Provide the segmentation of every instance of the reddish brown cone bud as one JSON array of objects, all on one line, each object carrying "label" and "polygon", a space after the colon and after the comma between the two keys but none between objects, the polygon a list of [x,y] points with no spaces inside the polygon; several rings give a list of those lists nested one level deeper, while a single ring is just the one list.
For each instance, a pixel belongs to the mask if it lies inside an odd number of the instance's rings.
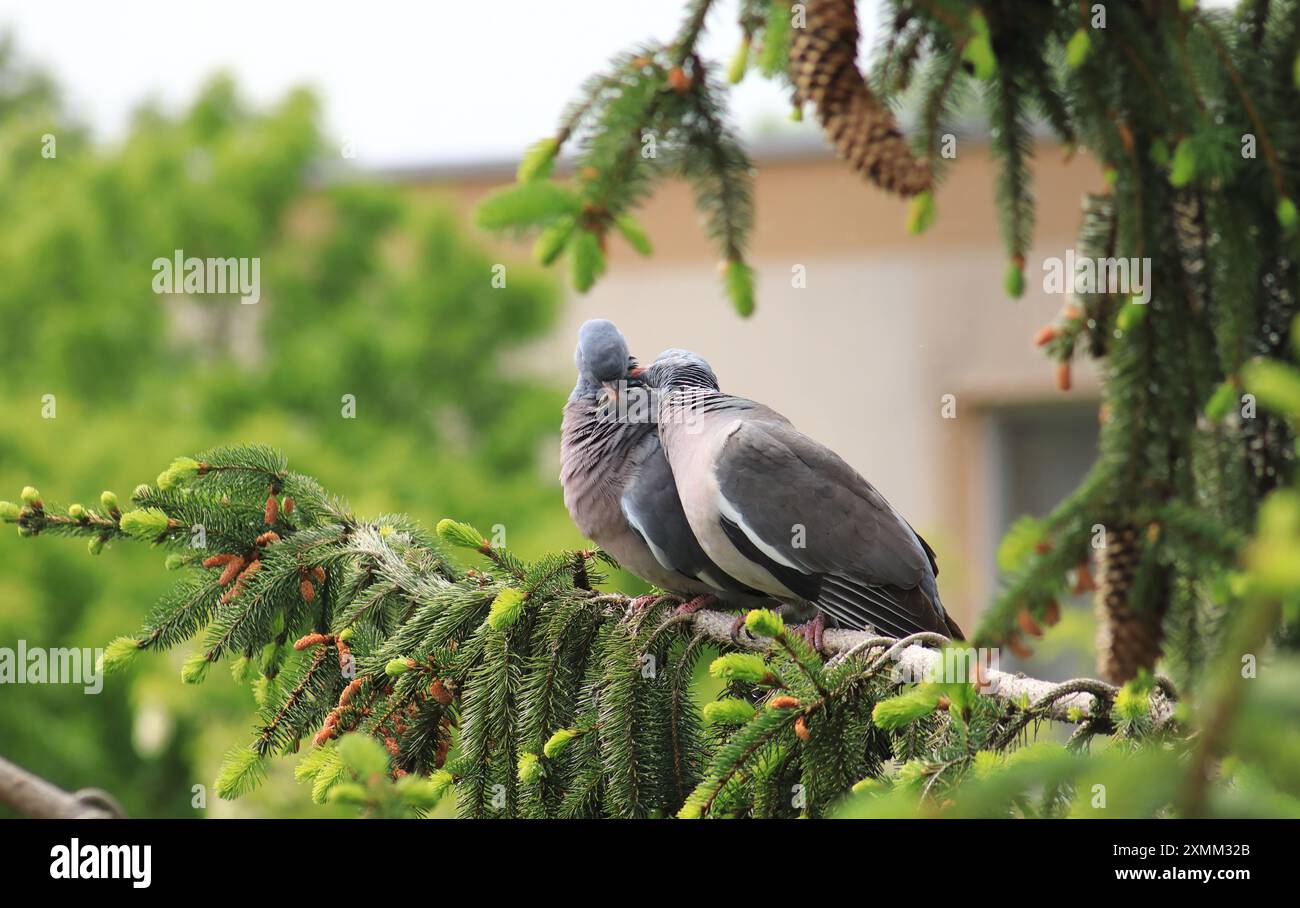
[{"label": "reddish brown cone bud", "polygon": [[1022,609],[1017,616],[1017,622],[1023,632],[1032,637],[1041,637],[1043,632],[1041,628],[1027,609]]},{"label": "reddish brown cone bud", "polygon": [[218,583],[223,586],[227,585],[239,575],[244,570],[245,562],[243,558],[239,556],[232,556],[233,560],[229,561],[218,579]]},{"label": "reddish brown cone bud", "polygon": [[1055,382],[1057,389],[1063,392],[1070,391],[1072,384],[1071,369],[1071,365],[1068,361],[1056,363],[1055,376]]},{"label": "reddish brown cone bud", "polygon": [[1090,569],[1090,565],[1087,559],[1080,561],[1076,569],[1075,582],[1071,592],[1075,595],[1079,595],[1096,590],[1096,585]]},{"label": "reddish brown cone bud", "polygon": [[1051,599],[1044,610],[1043,620],[1049,627],[1054,626],[1060,621],[1060,606],[1056,599]]},{"label": "reddish brown cone bud", "polygon": [[338,706],[343,707],[347,705],[360,687],[362,683],[362,678],[355,678],[344,689],[340,695]]},{"label": "reddish brown cone bud", "polygon": [[1017,633],[1013,633],[1006,641],[1008,647],[1018,658],[1027,659],[1033,656],[1033,650],[1025,644]]}]

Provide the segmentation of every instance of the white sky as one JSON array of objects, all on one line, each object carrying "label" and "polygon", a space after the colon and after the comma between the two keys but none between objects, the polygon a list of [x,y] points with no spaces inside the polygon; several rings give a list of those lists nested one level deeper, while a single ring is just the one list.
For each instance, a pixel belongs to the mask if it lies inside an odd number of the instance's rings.
[{"label": "white sky", "polygon": [[[323,100],[327,126],[335,137],[351,137],[361,166],[458,162],[515,157],[524,145],[551,132],[579,84],[616,53],[648,38],[670,39],[683,17],[684,0],[387,0],[296,2],[281,0],[0,0],[0,29],[12,29],[21,55],[53,72],[75,112],[107,140],[120,136],[133,107],[152,96],[170,106],[185,104],[208,75],[221,68],[232,70],[245,94],[256,102],[272,101],[293,85],[313,85]],[[747,131],[783,119],[788,109],[781,90],[752,73],[731,95],[735,119]],[[736,0],[723,0],[711,15],[703,55],[726,64],[740,37],[735,21]],[[865,27],[875,24],[875,1],[859,10]]]}]

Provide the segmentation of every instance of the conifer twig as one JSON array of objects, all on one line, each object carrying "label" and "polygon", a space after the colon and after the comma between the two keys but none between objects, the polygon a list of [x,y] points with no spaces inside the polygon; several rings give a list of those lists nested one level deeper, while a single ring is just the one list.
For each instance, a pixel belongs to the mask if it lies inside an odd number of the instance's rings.
[{"label": "conifer twig", "polygon": [[[1061,683],[1030,678],[1002,671],[981,669],[978,690],[981,695],[1004,701],[1038,703],[1047,701],[1039,717],[1062,721],[1076,721],[1098,717],[1095,693],[1081,690],[1057,697]],[[757,650],[765,650],[771,645],[768,639],[754,637],[743,631],[735,638],[731,635],[736,616],[724,612],[701,610],[687,617],[696,632],[712,640]],[[828,628],[823,634],[823,649],[832,654],[856,650],[862,653],[887,650],[896,642],[869,632]],[[943,651],[913,643],[895,656],[899,673],[912,678],[923,678],[943,664]],[[1152,720],[1158,726],[1172,718],[1173,703],[1163,693],[1153,698]]]}]

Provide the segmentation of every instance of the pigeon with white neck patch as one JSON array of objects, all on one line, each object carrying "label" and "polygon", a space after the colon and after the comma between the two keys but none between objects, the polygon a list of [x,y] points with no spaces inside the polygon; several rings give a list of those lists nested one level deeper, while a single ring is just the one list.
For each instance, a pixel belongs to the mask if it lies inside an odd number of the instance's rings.
[{"label": "pigeon with white neck patch", "polygon": [[646,381],[660,389],[659,433],[687,519],[705,553],[735,580],[795,606],[813,605],[819,612],[809,633],[818,649],[827,615],[837,626],[901,637],[926,630],[959,640],[964,635],[940,603],[935,553],[874,487],[831,450],[796,430],[789,420],[762,404],[724,393],[697,381],[701,358],[679,350],[676,357],[661,358],[647,370]]}]

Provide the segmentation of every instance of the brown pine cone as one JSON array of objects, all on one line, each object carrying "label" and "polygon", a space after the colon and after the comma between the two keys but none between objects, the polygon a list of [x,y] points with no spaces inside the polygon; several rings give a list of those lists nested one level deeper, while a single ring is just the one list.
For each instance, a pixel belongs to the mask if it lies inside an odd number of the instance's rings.
[{"label": "brown pine cone", "polygon": [[885,189],[907,197],[930,189],[931,173],[927,163],[914,157],[902,136],[892,112],[875,97],[856,65],[858,30],[854,0],[810,0],[806,4],[806,27],[794,29],[789,55],[790,73],[797,89],[796,98],[813,102],[823,129],[839,155],[870,180]]},{"label": "brown pine cone", "polygon": [[1113,684],[1121,684],[1135,677],[1141,668],[1153,668],[1160,655],[1163,638],[1162,614],[1130,607],[1130,597],[1140,557],[1138,531],[1132,525],[1111,530],[1099,562],[1099,582],[1095,599],[1098,623],[1097,642],[1098,672]]}]

